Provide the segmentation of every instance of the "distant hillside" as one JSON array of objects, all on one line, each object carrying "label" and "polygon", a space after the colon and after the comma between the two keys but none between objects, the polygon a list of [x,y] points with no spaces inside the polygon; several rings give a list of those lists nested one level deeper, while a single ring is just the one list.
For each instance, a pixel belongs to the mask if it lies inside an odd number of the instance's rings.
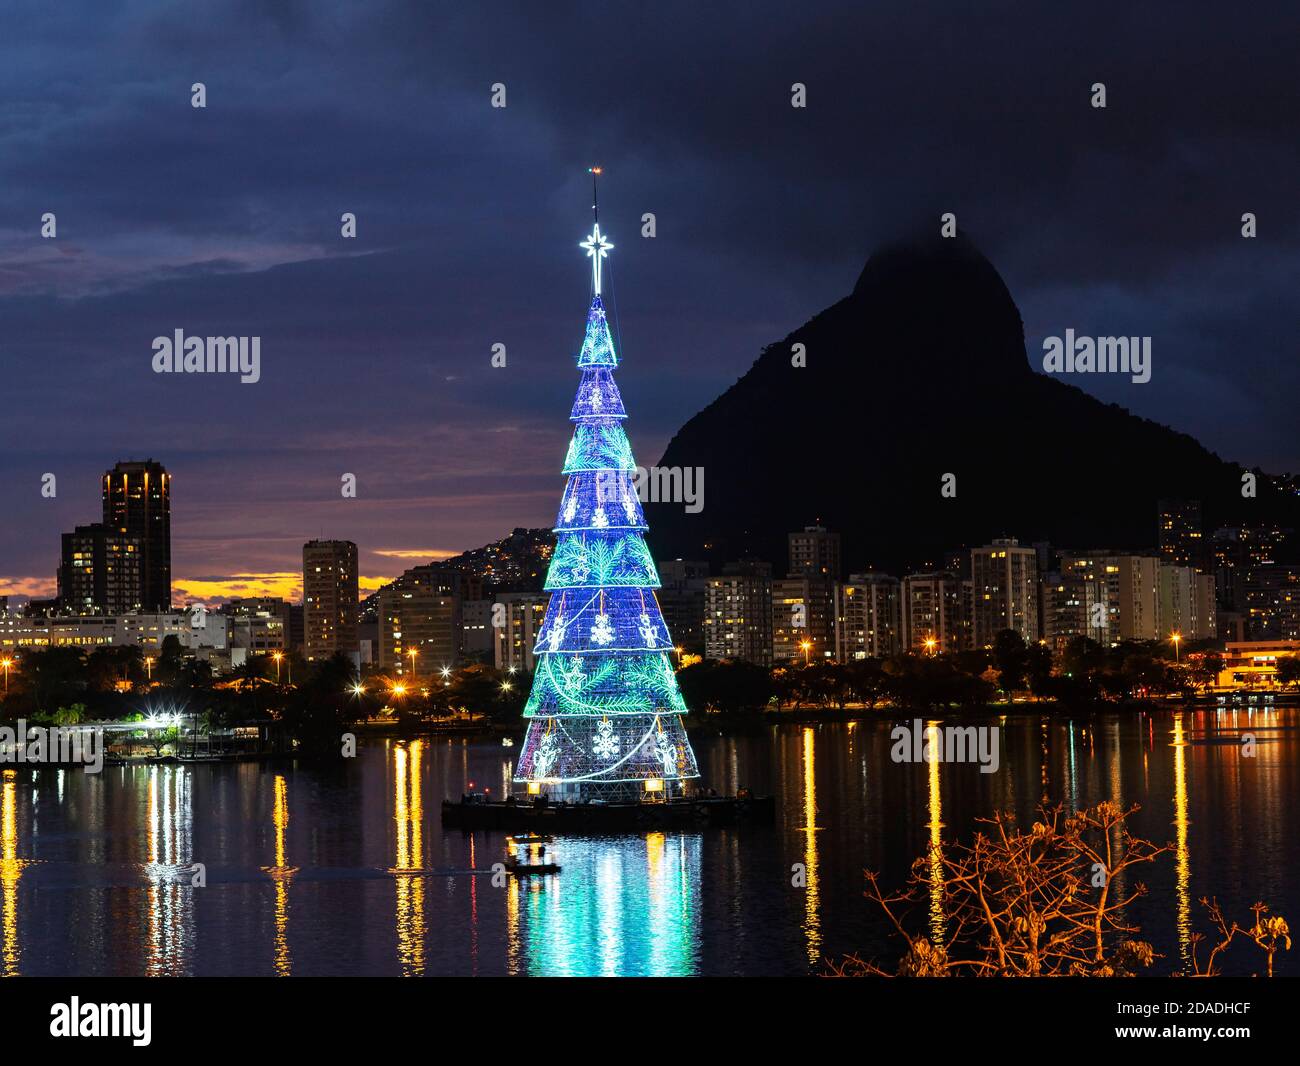
[{"label": "distant hillside", "polygon": [[[871,257],[851,294],[763,352],[746,375],[677,432],[659,465],[704,467],[704,508],[690,515],[679,505],[649,503],[650,541],[657,557],[733,559],[749,551],[785,567],[786,533],[817,521],[842,533],[846,568],[899,568],[938,559],[943,550],[981,543],[1003,534],[1073,546],[1149,547],[1154,544],[1158,498],[1183,497],[1203,500],[1207,530],[1232,521],[1268,518],[1296,526],[1297,498],[1262,476],[1257,500],[1241,499],[1241,467],[1221,460],[1190,437],[1097,400],[1075,387],[1030,369],[1019,311],[996,269],[969,242],[936,238],[886,248]],[[957,498],[940,498],[941,475],[957,474]],[[791,367],[791,345],[806,345],[807,367]]]},{"label": "distant hillside", "polygon": [[550,528],[530,528],[518,527],[501,540],[441,561],[438,565],[483,577],[487,588],[492,592],[515,591],[541,591],[555,542],[555,535]]},{"label": "distant hillside", "polygon": [[[493,543],[441,560],[434,560],[414,568],[433,567],[477,576],[483,578],[486,593],[525,591],[540,591],[544,582],[550,556],[554,546],[554,534],[551,529],[518,527],[507,536]],[[401,580],[400,576],[369,595],[360,604],[360,615],[363,621],[377,618],[379,593]]]}]

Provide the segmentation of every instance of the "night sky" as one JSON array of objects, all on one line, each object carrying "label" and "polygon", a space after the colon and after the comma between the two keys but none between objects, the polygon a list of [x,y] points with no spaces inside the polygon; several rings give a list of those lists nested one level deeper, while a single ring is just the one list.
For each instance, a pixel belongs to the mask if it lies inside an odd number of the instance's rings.
[{"label": "night sky", "polygon": [[[743,374],[760,350],[849,292],[869,252],[908,227],[936,227],[947,210],[999,268],[1024,316],[1030,359],[1039,366],[1042,336],[1065,332],[1153,337],[1153,381],[1094,375],[1072,380],[1096,395],[1195,436],[1221,456],[1276,471],[1300,471],[1297,424],[1300,141],[1300,25],[1293,4],[1085,4],[1072,16],[1051,5],[980,4],[959,15],[930,4],[738,4],[112,3],[8,3],[0,63],[0,593],[52,594],[61,531],[99,518],[99,475],[120,458],[158,458],[174,474],[173,567],[176,600],[266,592],[297,596],[302,541],[319,535],[357,541],[365,589],[411,565],[554,520],[590,279],[578,242],[590,228],[589,165],[602,164],[601,223],[616,245],[608,277],[624,363],[619,375],[638,461],[653,464],[677,427]],[[153,374],[151,341],[178,328],[196,334],[261,336],[262,380]],[[817,411],[793,412],[786,432],[815,434]],[[341,213],[357,214],[358,238],[340,237]],[[341,474],[357,474],[358,499],[340,497]],[[808,108],[791,108],[791,83],[807,84]],[[1258,215],[1259,238],[1240,237],[1245,211]],[[58,475],[58,498],[41,498],[42,473]],[[40,238],[43,213],[57,214],[57,239]],[[1106,84],[1107,109],[1089,106],[1092,83]],[[642,213],[656,213],[658,236],[640,237]],[[506,344],[508,367],[489,366],[492,344]],[[206,84],[207,108],[191,108],[192,83]],[[495,82],[506,84],[507,107],[490,107]]]}]

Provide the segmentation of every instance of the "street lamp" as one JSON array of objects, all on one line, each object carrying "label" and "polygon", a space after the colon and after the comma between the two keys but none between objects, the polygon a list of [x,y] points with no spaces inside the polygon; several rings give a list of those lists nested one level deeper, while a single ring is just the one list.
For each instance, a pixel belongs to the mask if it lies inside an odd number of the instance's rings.
[{"label": "street lamp", "polygon": [[283,658],[283,654],[277,651],[272,654],[272,657],[276,665],[277,671],[277,685],[280,685],[280,680],[281,662]]},{"label": "street lamp", "polygon": [[152,666],[155,658],[146,656],[144,661],[146,665],[148,682],[151,684],[152,678]]},{"label": "street lamp", "polygon": [[805,665],[807,668],[810,664],[810,650],[813,644],[809,641],[805,640],[799,645],[804,652],[805,656]]},{"label": "street lamp", "polygon": [[411,672],[414,677],[416,670],[416,658],[418,654],[418,650],[414,648],[407,650],[406,655],[411,659]]},{"label": "street lamp", "polygon": [[928,652],[933,656],[935,654],[935,650],[937,646],[937,640],[932,636],[926,638],[923,643]]},{"label": "street lamp", "polygon": [[406,685],[400,682],[396,682],[392,687],[392,694],[400,698],[406,693]]},{"label": "street lamp", "polygon": [[1179,658],[1179,647],[1181,639],[1181,634],[1177,632],[1172,633],[1170,638],[1174,645],[1176,658],[1176,663]]},{"label": "street lamp", "polygon": [[359,683],[356,683],[351,686],[351,691],[353,695],[359,697],[365,693],[365,689],[363,685]]},{"label": "street lamp", "polygon": [[9,690],[9,676],[10,670],[14,662],[12,658],[7,657],[0,660],[0,667],[2,667],[4,672],[4,692],[7,697]]}]

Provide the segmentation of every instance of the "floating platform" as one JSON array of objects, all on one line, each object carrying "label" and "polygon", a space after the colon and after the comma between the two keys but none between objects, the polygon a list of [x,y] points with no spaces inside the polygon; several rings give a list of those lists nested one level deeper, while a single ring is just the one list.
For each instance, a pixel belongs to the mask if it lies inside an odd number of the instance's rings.
[{"label": "floating platform", "polygon": [[686,798],[663,802],[605,803],[546,803],[487,801],[474,797],[461,801],[443,800],[441,821],[444,825],[469,829],[527,830],[546,833],[605,832],[637,832],[656,829],[693,829],[725,824],[748,823],[771,823],[775,817],[775,798],[768,797],[710,797]]}]

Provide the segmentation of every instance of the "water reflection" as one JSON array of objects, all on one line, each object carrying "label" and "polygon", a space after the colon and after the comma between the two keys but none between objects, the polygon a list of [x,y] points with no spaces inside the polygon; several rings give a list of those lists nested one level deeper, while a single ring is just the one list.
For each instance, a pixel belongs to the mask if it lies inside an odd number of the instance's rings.
[{"label": "water reflection", "polygon": [[697,972],[700,931],[699,891],[701,834],[648,834],[643,838],[600,839],[560,838],[554,846],[564,871],[556,877],[511,880],[507,886],[512,964],[509,971],[548,975],[581,976],[641,975],[680,976]]},{"label": "water reflection", "polygon": [[817,808],[815,761],[815,747],[816,729],[806,726],[803,730],[802,758],[803,808],[804,824],[801,831],[804,835],[804,849],[803,860],[805,872],[803,929],[809,965],[818,965],[822,956],[822,940],[820,928],[820,900],[819,860],[816,834],[819,828],[816,824]]},{"label": "water reflection", "polygon": [[[885,959],[898,947],[862,896],[862,869],[878,870],[886,890],[902,886],[915,859],[936,843],[971,839],[979,818],[1010,809],[1027,826],[1040,799],[1079,810],[1105,800],[1141,806],[1128,827],[1134,835],[1175,847],[1134,877],[1150,887],[1131,916],[1163,957],[1152,970],[1163,973],[1188,965],[1192,931],[1208,929],[1198,898],[1217,895],[1231,919],[1246,920],[1256,898],[1294,921],[1300,889],[1286,874],[1300,862],[1294,793],[1300,758],[1295,738],[1300,712],[1288,707],[1159,711],[1049,719],[1012,715],[1005,718],[1002,769],[988,776],[968,765],[891,762],[888,718],[848,725],[794,725],[691,737],[712,785],[726,791],[742,785],[779,797],[775,826],[555,840],[560,875],[492,885],[484,871],[505,858],[504,834],[443,830],[437,804],[474,781],[496,783],[506,762],[499,744],[423,740],[367,746],[343,770],[268,764],[123,767],[100,774],[9,768],[0,773],[0,973],[9,974],[275,973],[280,974],[800,974],[822,971],[823,959],[851,952]],[[913,919],[939,943],[952,934],[937,887]],[[1262,737],[1258,758],[1244,758],[1235,735],[1246,728]],[[209,888],[189,887],[189,862],[208,862]],[[807,884],[791,888],[793,863],[803,864]]]},{"label": "water reflection", "polygon": [[397,948],[402,974],[409,976],[425,973],[425,886],[426,878],[420,874],[410,874],[405,871],[422,871],[425,867],[423,836],[422,765],[424,741],[416,740],[407,745],[396,745],[393,749],[394,811],[396,856],[394,866],[395,879]]},{"label": "water reflection", "polygon": [[276,976],[290,976],[292,972],[292,959],[288,942],[289,894],[290,881],[299,869],[288,865],[286,841],[290,815],[287,780],[283,774],[275,774],[274,779],[272,821],[274,833],[274,866],[262,868],[272,879],[274,888],[273,919],[275,932],[273,947],[273,967]]},{"label": "water reflection", "polygon": [[1179,955],[1185,972],[1191,969],[1191,941],[1193,930],[1191,907],[1191,861],[1188,841],[1190,820],[1188,813],[1187,772],[1186,762],[1187,740],[1184,730],[1184,715],[1180,712],[1174,715],[1172,737],[1174,765],[1173,774],[1174,824],[1176,833],[1175,848],[1176,878],[1175,886],[1177,911],[1176,922]]},{"label": "water reflection", "polygon": [[[940,761],[928,761],[928,803],[930,900],[929,905],[930,938],[935,945],[944,945],[947,936],[946,920],[943,908],[944,888],[944,871],[942,846],[942,805],[940,779]],[[927,741],[935,751],[942,750],[938,722],[931,722],[927,727]]]},{"label": "water reflection", "polygon": [[2,956],[0,960],[4,976],[17,976],[20,972],[21,955],[19,937],[18,906],[18,886],[24,864],[17,856],[18,837],[17,828],[17,774],[15,770],[7,769],[0,772],[0,909],[0,922],[3,938]]},{"label": "water reflection", "polygon": [[148,976],[179,975],[188,972],[188,953],[193,937],[193,888],[182,880],[185,872],[178,867],[190,859],[192,818],[188,772],[179,767],[154,765],[148,768],[146,799],[145,875],[147,879],[146,898],[146,949],[144,971]]}]

